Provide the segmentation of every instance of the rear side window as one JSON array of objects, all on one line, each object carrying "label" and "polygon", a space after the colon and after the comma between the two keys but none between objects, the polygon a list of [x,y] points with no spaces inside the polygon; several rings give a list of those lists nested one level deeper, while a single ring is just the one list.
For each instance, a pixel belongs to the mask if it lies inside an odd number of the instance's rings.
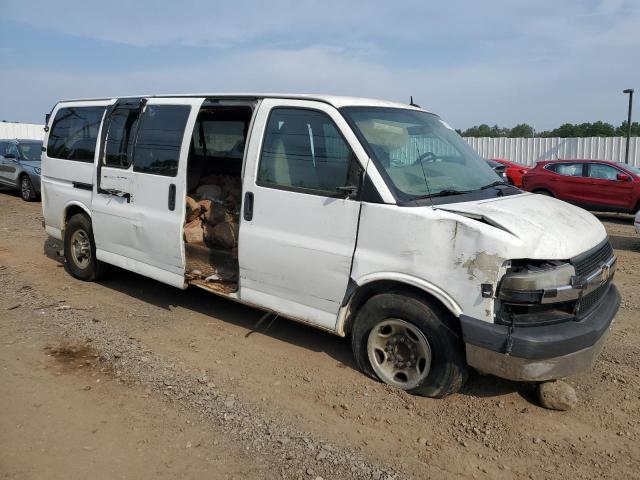
[{"label": "rear side window", "polygon": [[583,176],[583,164],[579,163],[564,163],[560,164],[552,164],[546,167],[547,169],[564,176],[576,176],[578,177]]},{"label": "rear side window", "polygon": [[337,194],[337,188],[356,181],[351,177],[357,175],[354,171],[355,159],[349,147],[330,118],[324,113],[312,110],[279,108],[272,111],[268,123],[261,155],[257,183],[264,186],[304,190],[331,195]]},{"label": "rear side window", "polygon": [[47,155],[51,158],[89,162],[93,162],[97,140],[98,132],[105,108],[104,106],[93,106],[89,107],[71,107],[59,109],[55,117],[48,140],[47,149]]},{"label": "rear side window", "polygon": [[194,150],[197,155],[202,155],[218,157],[242,159],[245,141],[245,123],[240,121],[210,121],[206,120],[198,123],[198,127],[194,131]]},{"label": "rear side window", "polygon": [[176,176],[177,174],[180,152],[186,124],[192,107],[183,105],[147,105],[142,117],[137,137],[133,162],[133,171],[138,172],[168,176]]}]

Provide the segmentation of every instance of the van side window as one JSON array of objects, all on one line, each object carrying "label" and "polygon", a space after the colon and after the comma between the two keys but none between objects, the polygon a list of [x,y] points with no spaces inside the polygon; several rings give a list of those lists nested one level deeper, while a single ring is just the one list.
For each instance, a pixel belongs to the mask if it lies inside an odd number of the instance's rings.
[{"label": "van side window", "polygon": [[147,105],[142,117],[136,141],[133,163],[133,171],[138,172],[168,176],[177,176],[180,152],[186,124],[190,113],[191,107],[183,105]]},{"label": "van side window", "polygon": [[276,188],[280,187],[316,193],[333,195],[337,194],[337,188],[358,181],[350,177],[355,173],[355,169],[351,168],[355,161],[353,153],[333,122],[325,113],[313,110],[290,108],[276,108],[271,113],[267,126],[261,156],[257,180],[258,185]]},{"label": "van side window", "polygon": [[56,113],[47,144],[47,157],[85,162],[93,162],[100,124],[105,110],[105,106],[92,106],[90,107],[74,107],[60,108]]},{"label": "van side window", "polygon": [[104,163],[106,166],[118,168],[129,168],[133,152],[134,137],[139,117],[139,107],[124,106],[115,108],[109,117],[108,122],[108,129],[105,144],[105,152]]}]

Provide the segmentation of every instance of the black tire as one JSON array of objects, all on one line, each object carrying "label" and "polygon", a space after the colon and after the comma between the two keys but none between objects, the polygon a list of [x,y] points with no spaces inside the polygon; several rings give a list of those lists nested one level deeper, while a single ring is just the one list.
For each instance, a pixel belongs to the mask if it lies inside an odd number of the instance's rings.
[{"label": "black tire", "polygon": [[25,201],[30,202],[34,201],[37,197],[35,190],[31,181],[28,175],[24,174],[20,177],[20,190],[21,198]]},{"label": "black tire", "polygon": [[538,190],[534,190],[532,193],[548,196],[553,197],[555,197],[552,192],[546,189],[536,189]]},{"label": "black tire", "polygon": [[409,393],[436,398],[444,397],[460,390],[468,377],[468,369],[462,340],[456,330],[450,313],[434,301],[409,292],[395,292],[375,295],[367,301],[357,313],[351,335],[352,348],[355,360],[360,370],[373,378],[383,381],[375,372],[369,359],[367,346],[370,333],[375,326],[388,319],[398,319],[409,323],[418,328],[427,339],[431,353],[431,366],[425,378],[414,388],[406,389]]},{"label": "black tire", "polygon": [[[64,239],[65,268],[74,277],[84,281],[94,281],[100,279],[103,275],[107,266],[96,259],[96,251],[91,222],[87,215],[81,214],[76,214],[70,218],[65,228]],[[82,249],[82,255],[76,249],[75,243],[87,241],[86,248]]]}]

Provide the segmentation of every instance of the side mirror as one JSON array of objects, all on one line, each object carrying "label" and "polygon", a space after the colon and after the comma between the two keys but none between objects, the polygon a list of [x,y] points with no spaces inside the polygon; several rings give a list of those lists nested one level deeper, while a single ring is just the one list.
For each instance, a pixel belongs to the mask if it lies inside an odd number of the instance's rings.
[{"label": "side mirror", "polygon": [[8,153],[4,155],[5,160],[6,159],[9,159],[16,160],[16,156],[15,155],[11,153]]},{"label": "side mirror", "polygon": [[616,178],[617,178],[618,181],[630,181],[631,179],[631,177],[630,176],[626,174],[618,173]]}]

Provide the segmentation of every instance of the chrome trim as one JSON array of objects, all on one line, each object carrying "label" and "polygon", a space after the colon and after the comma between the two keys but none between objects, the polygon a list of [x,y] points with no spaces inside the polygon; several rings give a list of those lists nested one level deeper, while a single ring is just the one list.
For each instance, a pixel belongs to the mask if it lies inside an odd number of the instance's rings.
[{"label": "chrome trim", "polygon": [[615,255],[606,262],[602,264],[598,270],[596,270],[583,280],[578,279],[578,283],[571,285],[565,285],[552,289],[544,290],[541,302],[543,304],[559,303],[576,300],[590,293],[604,284],[608,282],[615,272],[617,262],[617,258]]},{"label": "chrome trim", "polygon": [[467,364],[483,373],[491,374],[501,378],[516,381],[544,381],[562,378],[586,371],[591,370],[604,344],[610,328],[607,330],[593,346],[562,356],[545,359],[534,360],[511,356],[466,343]]}]

